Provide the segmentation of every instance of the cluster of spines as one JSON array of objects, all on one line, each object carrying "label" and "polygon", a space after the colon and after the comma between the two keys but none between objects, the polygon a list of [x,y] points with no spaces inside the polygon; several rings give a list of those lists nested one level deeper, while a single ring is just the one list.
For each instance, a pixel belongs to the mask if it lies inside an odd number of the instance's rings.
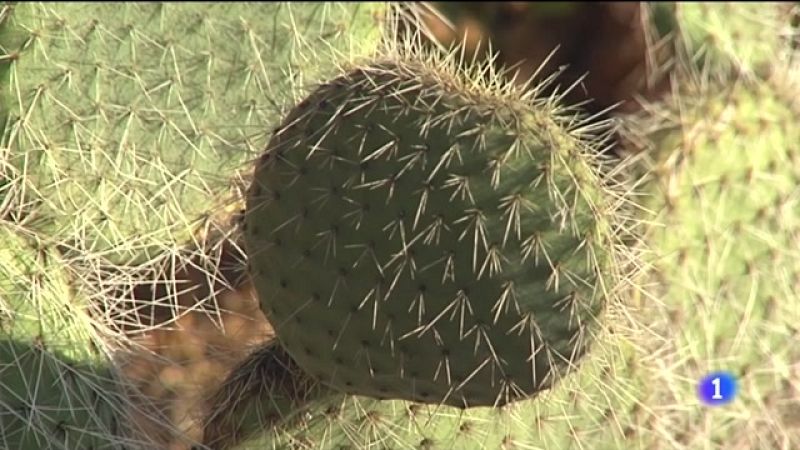
[{"label": "cluster of spines", "polygon": [[[129,349],[156,326],[170,326],[141,314],[161,309],[176,309],[184,288],[197,289],[179,276],[188,272],[183,267],[197,263],[212,288],[226,281],[215,265],[216,255],[206,229],[238,201],[234,189],[249,159],[265,136],[263,124],[277,119],[284,107],[296,101],[298,87],[328,70],[330,61],[368,51],[378,40],[383,5],[301,4],[198,8],[184,5],[55,5],[30,3],[3,6],[0,38],[2,85],[0,112],[3,122],[0,152],[0,221],[27,238],[33,237],[64,262],[70,294],[58,301],[75,301],[76,310],[64,315],[64,321],[83,328],[92,337],[75,345],[103,347],[95,366],[83,368],[83,355],[75,363],[86,386],[101,385],[110,405],[135,410],[139,418],[162,427],[168,422],[122,390],[132,387],[116,379],[120,362],[110,349]],[[126,443],[98,423],[94,430],[75,431],[69,448],[89,446],[84,438],[135,449],[137,437]],[[174,318],[200,308],[219,315],[213,288],[206,297],[169,314]],[[30,399],[32,412],[46,411],[54,397],[37,397],[22,389],[13,396]],[[164,286],[149,289],[161,295],[144,298],[137,295],[138,288],[164,278]],[[30,317],[32,325],[51,331],[59,326],[43,317]],[[54,308],[61,303],[31,290],[32,300]],[[42,381],[51,389],[69,391],[60,376]],[[43,435],[35,448],[61,445]],[[3,356],[3,369],[14,370],[15,362]],[[50,348],[64,344],[62,336],[53,337]],[[49,361],[62,361],[61,355],[45,353]],[[16,333],[10,339],[25,346],[25,339]],[[119,423],[136,422],[119,413]],[[136,357],[145,357],[146,350],[136,348]],[[9,264],[22,255],[7,254]],[[36,428],[36,417],[30,417],[30,428]],[[11,311],[19,306],[2,303]],[[148,433],[138,430],[142,441]]]},{"label": "cluster of spines", "polygon": [[[423,83],[416,85],[412,82],[399,88],[404,92],[394,93],[384,88],[393,82],[390,75],[395,72],[401,81],[404,75],[418,76],[420,66],[431,68],[427,75],[440,77],[424,86],[438,86],[430,89],[428,97],[435,97],[441,86],[451,87],[456,83],[466,97],[472,96],[477,104],[483,95],[489,104],[486,111],[487,117],[509,118],[501,112],[513,111],[513,105],[524,104],[533,111],[538,111],[540,115],[531,119],[544,129],[549,126],[566,130],[565,135],[560,135],[555,139],[565,139],[566,135],[573,133],[571,138],[575,138],[575,154],[558,156],[566,158],[587,158],[598,166],[603,164],[593,152],[594,149],[584,148],[586,140],[593,140],[598,132],[602,133],[605,125],[590,121],[582,122],[576,114],[570,114],[570,109],[562,109],[557,97],[538,98],[535,94],[540,91],[535,85],[526,92],[516,91],[495,72],[491,65],[471,66],[461,60],[458,51],[444,55],[431,53],[427,54],[413,54],[413,46],[403,46],[382,64],[375,65],[375,72],[368,72],[362,78],[362,86],[351,86],[341,79],[329,84],[359,92],[351,96],[352,103],[334,105],[337,112],[331,119],[332,123],[348,114],[359,114],[384,98],[394,97],[401,99],[406,92],[422,87]],[[410,410],[430,409],[434,411],[429,423],[422,424],[411,422],[402,410],[413,403],[387,401],[374,403],[364,398],[355,397],[349,400],[355,403],[346,405],[344,414],[321,415],[311,420],[308,429],[298,428],[297,435],[311,447],[334,448],[338,445],[349,445],[364,446],[375,445],[379,442],[387,442],[388,447],[415,445],[414,436],[419,436],[418,444],[428,448],[444,448],[455,441],[440,436],[433,428],[427,429],[430,434],[425,434],[426,426],[441,426],[443,430],[454,425],[455,435],[467,436],[488,435],[492,439],[478,443],[467,438],[462,441],[463,445],[477,445],[492,448],[493,443],[500,445],[529,445],[534,439],[525,432],[521,434],[510,431],[509,435],[497,435],[486,430],[485,424],[490,422],[497,426],[496,418],[479,420],[483,424],[471,426],[469,420],[460,423],[459,415],[469,416],[476,411],[457,411],[443,405],[433,406],[413,405]],[[309,175],[309,168],[306,162],[299,165],[285,156],[285,151],[290,151],[292,144],[305,141],[311,149],[308,161],[320,160],[322,168],[331,169],[326,164],[347,163],[338,152],[322,159],[319,153],[331,153],[331,149],[327,149],[320,143],[327,131],[323,130],[316,135],[312,132],[290,139],[287,148],[278,148],[263,157],[260,165],[275,167],[277,176],[290,185]],[[589,202],[598,209],[591,212],[598,215],[617,213],[618,222],[612,232],[622,235],[631,233],[634,220],[626,222],[624,215],[631,211],[619,211],[631,207],[625,189],[629,187],[618,184],[622,169],[618,167],[616,171],[599,181],[604,184],[611,199],[588,198]],[[407,212],[406,217],[413,217],[413,228],[419,227],[420,231],[411,234],[401,226],[391,227],[391,223],[387,224],[386,233],[395,232],[393,239],[400,239],[406,244],[413,242],[435,242],[440,233],[436,233],[436,226],[425,228],[418,218],[424,215],[423,205],[429,206],[431,193],[421,188],[410,201],[420,200]],[[379,206],[393,195],[397,196],[398,192],[392,190],[392,182],[397,183],[397,177],[392,178],[393,173],[385,173],[384,177],[371,180],[365,176],[366,170],[353,174],[351,179],[339,180],[336,186],[363,186],[367,189],[381,189],[384,197],[374,199]],[[311,202],[317,194],[315,208],[327,207],[335,209],[339,215],[346,215],[355,229],[362,229],[364,215],[370,212],[358,208],[358,204],[351,202],[350,207],[356,206],[348,216],[347,209],[342,209],[343,204],[332,207],[326,203],[343,193],[320,189],[318,194],[312,192],[303,200]],[[505,210],[503,226],[498,236],[501,241],[511,239],[517,230],[514,211],[524,207],[510,197],[499,206]],[[480,215],[462,217],[467,234],[462,234],[460,239],[475,239],[476,252],[481,244],[489,242],[485,239],[488,233],[479,220],[470,222],[469,218],[480,219]],[[248,225],[266,229],[274,225],[270,230],[289,231],[299,226],[303,219],[308,219],[314,208],[306,207],[296,215],[295,219],[287,220],[280,223],[270,224],[255,221]],[[251,194],[260,197],[263,202],[259,206],[271,203],[288,205],[289,198],[284,198],[283,192],[254,182]],[[453,121],[460,111],[455,110],[440,117],[434,117],[416,124],[421,133],[432,130],[437,126],[444,128],[456,128],[459,124]],[[520,405],[511,405],[505,409],[516,422],[537,421],[538,414],[531,414],[531,409],[538,408],[535,403],[524,402]],[[332,247],[331,235],[327,233],[318,235],[317,241],[302,242],[302,246],[317,244],[321,247],[330,249],[324,252],[325,261],[333,260],[333,251],[337,249],[336,257],[341,258],[347,246],[342,244]],[[560,205],[562,213],[555,220],[566,225],[575,224],[570,201],[559,188],[553,188],[550,192],[561,192],[561,196],[554,196],[550,200]],[[479,273],[488,278],[493,270],[490,245],[484,248],[485,258],[472,258],[473,275]],[[299,111],[287,120],[288,126],[292,128],[302,127],[305,119],[317,112],[316,105],[311,102],[299,106]],[[370,164],[391,157],[392,145],[375,145],[372,152],[362,151],[358,156],[362,159],[368,159]],[[464,179],[450,178],[448,195],[461,195],[465,198],[474,198],[474,193]],[[385,292],[385,287],[390,287],[394,278],[390,275],[386,277],[387,283],[376,286],[357,308],[372,311],[378,297],[373,292]],[[635,259],[627,253],[635,250],[621,246],[606,251],[619,251],[630,257],[619,256],[621,264],[610,269],[625,274]],[[260,249],[292,244],[283,236],[270,235],[263,238],[263,246],[251,253],[251,264]],[[369,246],[363,246],[362,252],[351,261],[353,270],[358,269],[360,264],[370,264]],[[597,289],[605,289],[609,296],[616,296],[633,275],[628,273],[621,277],[622,281],[619,286],[602,286]],[[411,266],[414,258],[406,251],[399,251],[392,261],[400,265],[405,260],[404,270]],[[530,239],[529,258],[547,259],[535,239]],[[396,114],[399,118],[405,109],[424,108],[425,93],[414,97],[421,100],[412,105],[400,105]],[[493,176],[489,170],[485,175],[486,183],[492,189],[506,181]],[[421,321],[416,332],[435,332],[435,327],[429,322]],[[406,165],[420,164],[421,159],[413,152],[405,157]],[[549,172],[542,178],[541,183],[557,184],[551,177],[554,172]],[[364,128],[363,138],[373,137],[380,131]],[[587,173],[572,174],[582,182],[591,182],[586,179]],[[449,279],[446,262],[441,273],[443,282]],[[251,267],[254,274],[264,274],[264,267]],[[551,161],[556,167],[570,167],[563,161]],[[318,295],[320,301],[331,302],[331,297]],[[524,145],[517,145],[510,147],[524,153]],[[462,151],[486,151],[485,148],[469,148]],[[287,129],[276,129],[276,136],[285,133]],[[370,98],[370,93],[376,96],[373,102],[363,101]],[[330,338],[336,340],[337,333],[332,329]],[[565,142],[555,142],[564,148],[569,147]],[[569,176],[569,172],[558,172],[558,176]],[[279,284],[287,284],[289,280],[275,280]],[[344,68],[343,73],[351,73],[352,67]],[[369,403],[373,407],[357,406],[364,402]],[[350,161],[350,163],[364,165],[364,161]],[[494,311],[502,310],[502,300]],[[498,161],[509,160],[499,154]],[[599,228],[603,229],[610,223],[604,222]],[[577,197],[586,193],[571,192]],[[542,402],[546,402],[548,395],[543,394]],[[436,107],[437,103],[433,101],[428,107]],[[416,309],[407,313],[416,314],[420,311]],[[502,171],[495,170],[495,175],[502,175]],[[428,164],[435,165],[437,161],[427,161]],[[550,283],[555,284],[558,280],[553,278]],[[453,159],[459,156],[454,150]],[[595,381],[607,382],[597,377]],[[414,305],[419,306],[422,302],[416,301]],[[544,141],[554,136],[545,136]],[[250,232],[261,233],[251,228]],[[372,164],[369,170],[376,170]],[[410,245],[403,245],[407,251]],[[319,142],[314,139],[321,135]],[[327,103],[324,108],[332,108]],[[501,163],[494,168],[502,168]],[[566,283],[561,275],[561,283]],[[455,422],[449,419],[451,414]],[[408,65],[402,65],[406,60]],[[279,310],[281,305],[275,305]],[[508,301],[509,306],[514,302]],[[359,414],[354,411],[364,412]]]},{"label": "cluster of spines", "polygon": [[[796,437],[786,425],[791,416],[791,406],[797,404],[797,388],[792,389],[791,377],[797,373],[792,364],[793,358],[789,353],[774,357],[764,378],[779,378],[784,380],[774,386],[789,395],[781,409],[790,413],[771,413],[761,422],[748,422],[746,429],[754,432],[759,423],[768,424],[766,428],[751,435],[724,436],[708,426],[698,432],[691,411],[698,411],[694,384],[701,374],[703,359],[691,356],[689,361],[681,361],[681,354],[694,354],[699,349],[683,346],[692,345],[687,336],[699,330],[699,323],[690,319],[689,315],[674,310],[674,302],[684,300],[675,298],[675,293],[664,299],[656,296],[658,291],[648,292],[642,286],[639,290],[641,296],[636,309],[620,311],[623,315],[634,315],[636,319],[648,321],[640,347],[626,352],[617,347],[618,352],[626,355],[617,367],[601,374],[597,380],[613,376],[628,377],[632,380],[631,391],[616,390],[611,394],[627,400],[625,407],[615,408],[609,398],[590,407],[603,409],[600,413],[616,431],[610,437],[602,427],[598,434],[592,435],[591,431],[571,426],[581,420],[577,417],[562,417],[569,431],[552,440],[523,437],[516,439],[510,434],[491,442],[475,438],[464,441],[464,448],[494,448],[514,444],[522,447],[540,445],[550,448],[564,448],[564,440],[573,440],[573,445],[593,447],[602,442],[613,448],[630,448],[637,445],[649,448],[674,447],[681,448],[710,443],[714,446],[736,445],[765,446],[772,448],[790,448]],[[432,407],[399,402],[373,402],[353,397],[352,402],[364,402],[359,406],[349,405],[351,416],[339,414],[328,415],[322,422],[333,428],[339,428],[343,440],[336,443],[326,439],[330,434],[330,429],[314,428],[299,431],[298,446],[306,445],[317,448],[335,448],[343,442],[362,447],[373,445],[422,448],[452,448],[452,436],[478,429],[486,431],[488,425],[484,423],[476,427],[468,418],[442,433],[430,427],[438,420],[446,422],[446,416],[451,410],[444,406]],[[770,25],[760,29],[755,21],[726,28],[723,22],[704,22],[696,17],[689,17],[684,28],[699,24],[712,34],[728,36],[727,44],[714,47],[715,40],[706,40],[698,52],[695,30],[687,33],[691,54],[687,64],[679,67],[687,77],[678,80],[682,85],[678,98],[682,96],[719,107],[718,112],[725,109],[724,95],[715,95],[720,79],[728,80],[731,72],[752,77],[756,71],[763,74],[764,59],[773,53],[763,51],[738,53],[737,45],[728,45],[738,39],[754,40],[750,37],[758,28],[773,37],[774,29],[779,23],[772,10],[758,16]],[[765,262],[772,256],[791,258],[798,234],[793,226],[791,210],[797,197],[786,191],[785,186],[774,202],[769,202],[754,212],[756,220],[767,220],[772,212],[780,215],[772,218],[770,227],[787,239],[788,250],[773,247],[770,251],[751,256]],[[658,130],[651,136],[658,144],[669,145],[687,138],[697,138],[696,133],[701,133],[711,141],[702,151],[709,155],[715,139],[725,132],[725,127],[706,129],[702,124],[682,122],[678,127],[669,127]],[[783,302],[774,295],[766,299],[756,291],[750,291],[751,295],[739,312],[752,314],[757,303],[767,301],[766,309],[778,307],[786,314],[786,320],[774,325],[773,335],[791,339],[792,326],[787,325],[797,313],[790,289],[785,292],[789,297]],[[757,178],[766,176],[779,166],[774,163],[756,170],[744,171],[740,190],[758,185]],[[773,111],[784,128],[776,134],[785,137],[793,114],[797,114],[796,107]],[[427,408],[434,409],[432,422],[426,421],[417,428],[408,412]],[[723,322],[714,318],[713,309],[706,316],[695,316],[711,334],[720,332],[715,328]],[[776,404],[777,390],[765,398],[756,386],[747,384],[754,390],[755,399],[761,396],[760,410]],[[796,89],[785,83],[776,88],[782,101],[790,104]],[[756,336],[742,332],[734,335],[730,344],[750,342],[757,347]],[[665,235],[671,234],[670,227],[693,227],[685,222],[687,218],[663,222]],[[671,262],[670,271],[685,266],[689,258],[698,258],[688,253],[678,253],[679,259]],[[670,245],[669,240],[651,235],[647,237],[656,247],[656,255]],[[777,275],[774,279],[776,286],[792,287],[792,268],[785,276]],[[790,76],[787,70],[797,70],[778,63],[771,66],[773,76]],[[687,322],[695,325],[676,343],[670,330],[682,330]],[[743,276],[753,276],[762,272],[754,262],[743,266]],[[543,416],[524,409],[535,405],[531,403],[523,406],[517,419]],[[791,168],[797,157],[797,151],[789,149],[783,162]],[[699,304],[715,305],[710,292],[700,293]],[[763,132],[770,119],[761,118],[759,124],[739,125],[747,129],[755,126]],[[700,195],[705,188],[679,185],[678,189]],[[699,72],[694,56],[702,53],[711,64],[703,64]],[[747,362],[744,374],[757,372],[757,359]],[[757,83],[748,85],[746,90],[757,91],[757,86],[775,82],[757,78]],[[656,106],[647,112],[662,120],[665,112]],[[649,203],[640,207],[640,212],[660,208],[656,199],[656,204]],[[693,281],[692,283],[716,283],[711,275]],[[739,316],[746,328],[751,324],[752,316],[745,314]],[[753,45],[773,48],[774,41],[769,39]],[[652,223],[651,219],[645,219],[651,225],[651,233],[657,233],[661,222]],[[568,416],[575,412],[577,404],[564,407],[564,414]],[[747,98],[738,87],[731,90],[733,97]],[[762,322],[770,329],[769,322],[777,316],[773,311]],[[703,246],[713,245],[714,235],[707,234]],[[658,140],[662,132],[671,133],[674,139]],[[699,220],[706,215],[703,207],[693,215]],[[662,283],[669,280],[655,280],[637,279],[642,283]],[[685,164],[691,165],[695,156],[684,154]],[[728,176],[724,185],[730,189],[736,181]],[[748,224],[741,222],[740,229],[750,228],[762,222]],[[678,290],[682,283],[680,279],[670,278]],[[686,57],[685,48],[678,51],[679,57]],[[699,88],[696,92],[686,88],[688,84]],[[725,10],[712,11],[705,11],[715,16]],[[676,372],[682,367],[687,370],[683,376]],[[662,328],[665,319],[671,323],[668,328]],[[657,270],[662,261],[654,261],[653,265]],[[549,431],[545,424],[542,433],[545,437]],[[656,149],[654,156],[668,149]],[[463,416],[470,417],[471,411],[464,411]],[[405,434],[397,430],[416,430]],[[765,233],[760,233],[762,239],[769,238]],[[585,384],[583,393],[592,387]],[[723,363],[714,358],[713,365]],[[734,11],[739,20],[743,15]],[[739,34],[734,30],[745,27]],[[324,436],[316,441],[313,436]],[[727,214],[724,210],[715,214]],[[548,402],[546,395],[541,401]],[[675,170],[684,170],[679,165]]]}]

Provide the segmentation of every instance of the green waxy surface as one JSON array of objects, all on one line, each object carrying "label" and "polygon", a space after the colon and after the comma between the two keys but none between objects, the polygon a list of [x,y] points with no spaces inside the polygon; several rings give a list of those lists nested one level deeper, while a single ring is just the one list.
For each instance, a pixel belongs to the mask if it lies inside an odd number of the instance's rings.
[{"label": "green waxy surface", "polygon": [[[701,89],[702,94],[689,88],[672,113],[681,130],[656,139],[654,194],[651,205],[658,214],[648,240],[657,250],[653,265],[654,296],[662,301],[661,318],[648,318],[664,337],[668,337],[663,365],[672,369],[655,380],[673,391],[661,393],[661,402],[687,406],[664,414],[660,421],[674,429],[682,444],[692,448],[710,441],[722,448],[792,448],[800,443],[798,428],[800,400],[796,386],[800,356],[795,344],[799,336],[800,304],[800,204],[798,200],[800,181],[800,131],[797,126],[800,113],[792,102],[800,90],[780,78],[787,74],[779,63],[773,77],[752,82],[733,80]],[[699,404],[694,384],[708,373],[718,370],[730,371],[740,379],[740,396],[731,404],[712,413]]]},{"label": "green waxy surface", "polygon": [[34,240],[7,224],[0,224],[0,448],[25,450],[56,449],[70,450],[77,449],[146,448],[140,438],[126,438],[129,425],[125,411],[128,406],[119,381],[110,369],[108,356],[100,349],[102,345],[94,323],[89,317],[86,303],[72,291],[65,262],[54,248]]},{"label": "green waxy surface", "polygon": [[9,119],[0,143],[21,186],[19,208],[28,225],[77,249],[106,254],[116,262],[140,261],[191,236],[189,231],[206,212],[220,206],[233,186],[234,176],[263,144],[267,124],[277,122],[285,106],[293,104],[298,89],[333,68],[339,59],[370,51],[378,41],[381,4],[279,3],[246,4],[128,3],[111,4],[89,3],[19,3],[14,6],[0,43],[10,57],[3,59],[7,80],[0,92],[0,106]]},{"label": "green waxy surface", "polygon": [[528,110],[447,82],[435,67],[415,63],[380,65],[356,70],[321,87],[297,106],[274,136],[258,167],[248,196],[246,230],[251,272],[264,310],[283,344],[302,368],[329,385],[348,393],[460,406],[503,405],[545,389],[587,350],[610,291],[620,282],[612,229],[617,219],[589,151],[542,110]]}]

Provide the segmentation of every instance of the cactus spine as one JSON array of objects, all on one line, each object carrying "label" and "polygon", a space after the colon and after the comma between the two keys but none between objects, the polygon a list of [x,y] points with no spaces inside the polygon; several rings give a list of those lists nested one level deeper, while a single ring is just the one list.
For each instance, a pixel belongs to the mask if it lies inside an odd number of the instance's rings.
[{"label": "cactus spine", "polygon": [[545,101],[531,101],[501,82],[493,85],[479,79],[480,73],[460,74],[461,66],[440,56],[391,57],[358,67],[320,87],[295,108],[276,131],[256,170],[248,196],[245,235],[253,280],[267,317],[274,325],[279,340],[303,369],[327,384],[347,393],[462,407],[500,405],[526,398],[548,388],[587,351],[605,303],[614,299],[630,265],[617,234],[625,221],[618,211],[622,203],[586,144],[568,129],[573,126]]},{"label": "cactus spine", "polygon": [[234,175],[252,155],[264,123],[275,122],[286,102],[293,102],[297,86],[324,73],[335,51],[311,49],[327,44],[340,53],[366,51],[377,38],[379,5],[304,4],[224,5],[133,4],[111,5],[25,3],[14,5],[3,45],[10,54],[9,81],[2,92],[2,107],[9,117],[2,143],[9,163],[23,178],[28,227],[61,239],[77,250],[106,254],[117,263],[143,262],[177,242],[186,241],[199,216],[224,203]]},{"label": "cactus spine", "polygon": [[[64,292],[79,292],[63,297],[29,291],[30,304],[42,305],[44,313],[26,311],[23,302],[2,298],[3,311],[15,317],[24,316],[30,329],[39,326],[55,335],[60,328],[53,319],[70,301],[86,310],[66,318],[80,336],[47,338],[47,356],[20,360],[16,354],[39,355],[30,349],[35,338],[20,332],[18,322],[4,336],[9,349],[0,355],[4,387],[0,409],[8,449],[112,447],[137,448],[136,439],[121,442],[108,421],[128,423],[114,408],[134,405],[113,379],[119,367],[108,355],[61,355],[61,346],[110,348],[129,343],[129,336],[114,335],[106,328],[120,325],[136,333],[148,332],[148,324],[130,310],[133,304],[117,295],[143,283],[166,259],[180,266],[186,241],[196,240],[208,217],[228,208],[241,177],[238,173],[262,145],[266,123],[277,121],[285,107],[294,103],[300,86],[323,75],[336,61],[370,50],[379,40],[385,4],[275,3],[262,5],[92,4],[21,3],[2,7],[0,116],[3,120],[0,155],[0,219],[17,233],[46,244],[46,253],[65,262]],[[20,364],[48,363],[40,381],[20,378]],[[67,379],[56,369],[69,361],[80,376]],[[3,253],[4,263],[13,268],[25,254]],[[149,300],[153,304],[173,306],[174,296]],[[71,427],[67,437],[52,434],[55,425]],[[40,416],[19,415],[21,403]],[[66,402],[76,407],[75,417],[67,420]],[[40,384],[48,386],[45,395],[38,396]],[[0,281],[13,280],[13,276],[2,272]],[[215,306],[213,295],[201,301]],[[96,413],[80,406],[99,406]],[[37,278],[49,272],[39,267]],[[57,410],[51,418],[40,415]],[[102,399],[91,400],[100,391]]]},{"label": "cactus spine", "polygon": [[0,359],[0,447],[11,449],[75,449],[148,448],[151,444],[142,436],[136,434],[130,419],[131,403],[125,382],[110,365],[111,337],[91,314],[91,306],[70,281],[71,275],[68,263],[53,246],[3,223],[0,227]]}]

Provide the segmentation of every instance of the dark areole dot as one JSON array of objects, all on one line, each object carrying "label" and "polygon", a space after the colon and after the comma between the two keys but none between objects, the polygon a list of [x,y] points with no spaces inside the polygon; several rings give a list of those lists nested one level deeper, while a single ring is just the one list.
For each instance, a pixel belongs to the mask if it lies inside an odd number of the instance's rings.
[{"label": "dark areole dot", "polygon": [[306,249],[302,251],[302,255],[307,258],[311,256],[311,251],[308,249]]},{"label": "dark areole dot", "polygon": [[285,279],[281,279],[279,283],[282,288],[286,288],[288,285],[288,281]]},{"label": "dark areole dot", "polygon": [[361,346],[365,348],[369,348],[370,346],[370,341],[365,339],[363,340],[361,340]]},{"label": "dark areole dot", "polygon": [[337,365],[344,365],[344,360],[340,357],[335,357],[334,359],[334,363]]}]

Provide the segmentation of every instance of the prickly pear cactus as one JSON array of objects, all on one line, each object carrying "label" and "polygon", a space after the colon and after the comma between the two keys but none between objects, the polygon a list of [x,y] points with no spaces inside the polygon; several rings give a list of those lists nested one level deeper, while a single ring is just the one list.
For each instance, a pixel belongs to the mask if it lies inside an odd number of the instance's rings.
[{"label": "prickly pear cactus", "polygon": [[382,4],[274,3],[255,5],[203,5],[157,3],[93,4],[54,4],[22,3],[14,5],[2,36],[8,83],[2,86],[2,107],[8,120],[1,143],[11,165],[25,182],[20,194],[27,226],[62,241],[76,250],[105,254],[116,262],[142,261],[186,238],[200,216],[225,201],[235,174],[255,154],[268,123],[276,123],[285,105],[293,103],[298,88],[326,72],[338,59],[367,50],[377,42]]},{"label": "prickly pear cactus", "polygon": [[302,368],[326,384],[351,394],[465,407],[507,404],[548,389],[588,351],[606,303],[614,301],[629,264],[617,233],[625,222],[616,191],[589,148],[547,102],[527,102],[499,80],[495,86],[479,79],[478,72],[461,74],[454,59],[420,56],[412,59],[386,58],[355,69],[321,86],[294,109],[275,133],[258,166],[248,196],[245,234],[252,276],[264,310],[280,341]]},{"label": "prickly pear cactus", "polygon": [[[337,408],[317,408],[289,439],[273,435],[266,442],[290,448],[408,448],[445,449],[543,448],[662,449],[671,448],[794,448],[800,445],[800,399],[798,385],[800,355],[791,343],[798,338],[798,239],[797,190],[800,162],[795,125],[799,116],[796,63],[788,60],[778,6],[721,6],[682,4],[675,10],[678,33],[676,95],[646,108],[647,121],[633,121],[651,147],[648,155],[655,165],[642,209],[656,214],[647,216],[646,246],[650,248],[647,273],[636,277],[637,293],[611,322],[617,332],[633,332],[631,339],[611,332],[600,358],[590,351],[578,373],[533,399],[513,402],[501,407],[460,408],[403,401],[381,399],[381,395],[351,396]],[[337,129],[347,123],[349,107],[314,113],[331,119],[302,134],[305,117],[302,106],[294,113],[294,130],[281,129],[278,135],[295,136],[295,143],[260,164],[261,173],[274,174],[273,183],[261,188],[268,208],[283,219],[249,221],[247,233],[264,234],[265,254],[287,254],[297,248],[295,235],[320,223],[312,208],[295,210],[290,206],[316,200],[338,204],[336,217],[347,213],[343,192],[351,185],[376,190],[392,188],[392,174],[404,173],[389,165],[377,181],[359,177],[350,185],[346,176],[301,198],[286,197],[296,184],[307,183],[305,175],[315,172],[309,161],[328,161],[331,172],[347,158],[349,145],[333,145]],[[360,221],[358,233],[331,233],[348,228],[325,229],[302,244],[320,241],[331,249],[322,264],[312,260],[313,253],[269,265],[270,274],[260,273],[276,300],[265,300],[267,311],[284,319],[290,347],[308,333],[316,344],[325,340],[307,321],[325,319],[342,292],[362,285],[348,272],[327,277],[339,281],[335,297],[297,296],[302,308],[290,309],[291,292],[309,290],[326,281],[326,262],[348,253],[341,239],[370,234],[362,229],[375,208],[363,213],[347,216]],[[697,383],[706,373],[722,369],[740,376],[740,398],[722,409],[707,409],[697,398]],[[395,127],[416,104],[401,94],[377,96],[369,106],[387,104],[394,99],[403,105],[388,123]],[[371,77],[376,81],[355,95],[361,99],[392,84],[386,78],[399,70],[385,65]],[[348,345],[350,371],[359,370],[358,355],[373,355],[357,342]],[[391,206],[404,203],[384,193],[378,213],[392,215]],[[295,346],[298,359],[316,357],[318,345]],[[401,133],[383,138],[388,148],[375,156],[400,157],[392,145]],[[341,334],[346,336],[359,312],[356,308],[333,323],[348,325]],[[366,330],[388,336],[389,327],[373,326],[367,320]],[[371,262],[373,248],[359,246],[363,260]],[[375,247],[393,242],[390,226]],[[353,113],[378,120],[384,112],[378,107],[369,114]],[[353,295],[348,300],[372,304],[372,297]],[[301,158],[291,155],[299,147],[312,149]],[[410,259],[401,249],[395,249],[396,260]],[[419,158],[409,155],[404,161],[412,168]],[[416,245],[407,225],[405,241]],[[425,77],[417,77],[415,85],[425,87]],[[392,352],[374,358],[385,363]],[[239,448],[261,448],[265,441]],[[376,317],[387,307],[379,302]],[[336,89],[335,81],[320,91]],[[366,134],[360,127],[350,137]],[[312,264],[318,273],[303,272]],[[278,231],[267,237],[264,227]],[[303,327],[292,325],[297,315]],[[335,360],[328,370],[340,370]],[[300,288],[291,280],[302,277]]]},{"label": "prickly pear cactus", "polygon": [[325,405],[334,405],[342,400],[342,394],[321,386],[319,382],[300,370],[282,346],[273,341],[257,350],[232,371],[232,376],[225,380],[209,400],[210,410],[205,417],[203,443],[209,447],[217,450],[234,448],[254,437],[260,436],[265,429],[270,430],[270,434],[277,437],[284,433],[296,431],[296,427],[304,423],[304,415],[309,410],[316,412]]},{"label": "prickly pear cactus", "polygon": [[71,286],[67,261],[52,247],[3,223],[0,227],[0,448],[27,450],[42,449],[86,449],[147,448],[152,445],[133,432],[129,415],[131,403],[125,394],[125,384],[110,365],[108,336],[103,336],[102,327],[89,314],[90,305]]},{"label": "prickly pear cactus", "polygon": [[[659,110],[663,117],[669,117],[669,132],[654,134],[654,195],[651,206],[658,214],[648,239],[658,250],[653,273],[654,295],[663,301],[664,322],[660,322],[662,337],[671,336],[663,364],[673,369],[663,374],[658,384],[671,386],[673,393],[662,392],[662,397],[687,407],[682,411],[667,412],[658,420],[675,429],[676,440],[689,449],[710,442],[721,448],[794,448],[800,445],[800,398],[797,381],[800,374],[800,354],[793,343],[800,335],[797,325],[800,315],[800,205],[798,199],[800,180],[800,143],[797,68],[778,61],[770,66],[771,72],[755,79],[729,78],[724,84],[712,80],[707,86],[686,86],[671,107]],[[740,378],[740,399],[715,415],[719,420],[703,422],[704,411],[698,405],[693,383],[715,370],[728,370]]]},{"label": "prickly pear cactus", "polygon": [[[2,298],[3,311],[28,321],[4,321],[8,348],[0,356],[3,386],[0,416],[4,417],[1,448],[134,448],[144,439],[139,431],[124,443],[113,427],[130,422],[114,409],[131,404],[114,378],[117,363],[104,354],[80,353],[94,346],[104,350],[121,337],[106,334],[106,323],[82,313],[68,314],[62,310],[82,304],[86,310],[109,310],[121,300],[116,295],[144,282],[162,258],[180,260],[185,242],[196,238],[207,216],[228,208],[240,178],[238,173],[263,145],[270,123],[278,123],[284,108],[294,104],[303,87],[356,54],[367,53],[380,41],[386,4],[276,3],[258,5],[98,4],[65,4],[17,3],[0,9],[0,130],[0,220],[22,234],[46,243],[46,254],[63,257],[48,270],[40,268],[36,278],[66,274],[59,289],[75,295],[54,296],[33,288],[25,297],[28,303]],[[115,318],[139,332],[149,331],[127,310]],[[45,352],[35,352],[39,334],[24,334],[18,327],[45,335]],[[22,256],[4,252],[1,263],[14,268]],[[41,378],[21,377],[36,365],[43,367]],[[10,273],[0,273],[0,283],[16,279]],[[152,299],[152,304],[173,302],[173,297]]]}]

